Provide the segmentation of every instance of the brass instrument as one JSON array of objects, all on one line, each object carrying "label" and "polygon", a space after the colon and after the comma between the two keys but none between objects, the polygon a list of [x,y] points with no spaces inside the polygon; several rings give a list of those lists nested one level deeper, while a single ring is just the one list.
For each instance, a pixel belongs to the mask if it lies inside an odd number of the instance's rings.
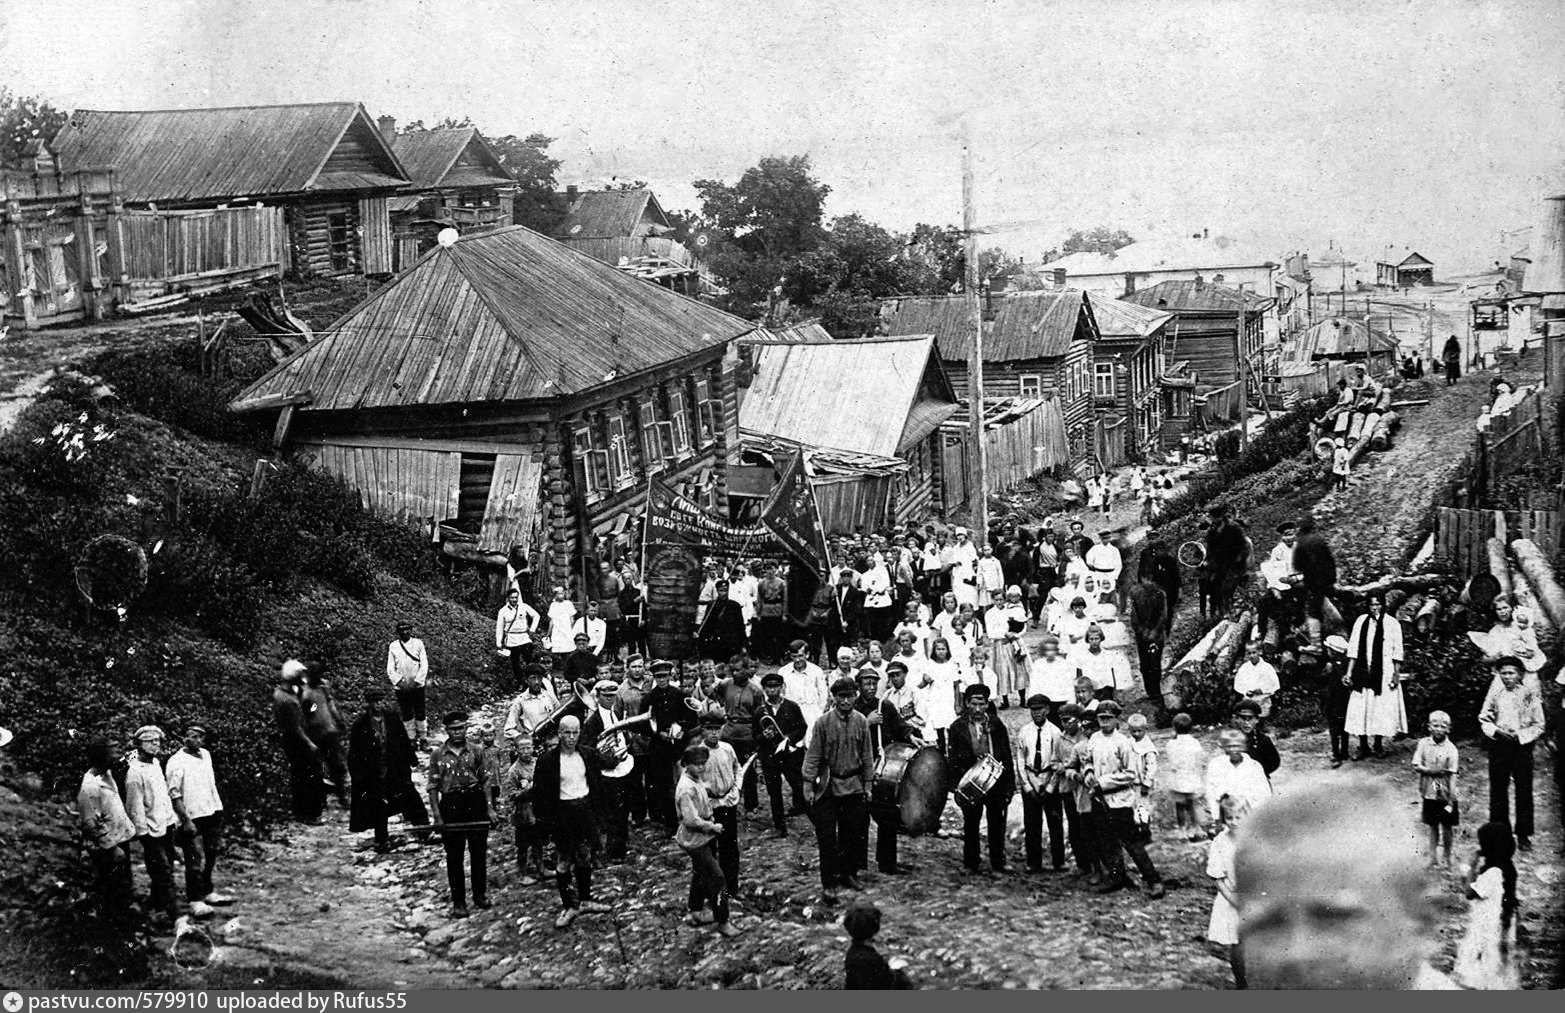
[{"label": "brass instrument", "polygon": [[773,756],[781,756],[788,752],[804,748],[803,741],[796,743],[790,741],[773,716],[762,714],[760,721],[763,733],[768,723],[777,734],[779,741],[774,750]]},{"label": "brass instrument", "polygon": [[559,722],[566,716],[574,716],[581,719],[592,710],[591,692],[585,680],[579,680],[573,685],[571,697],[563,702],[531,731],[534,742],[534,755],[539,756],[548,749]]},{"label": "brass instrument", "polygon": [[650,711],[633,717],[617,721],[605,726],[598,738],[598,751],[606,764],[616,767],[629,756],[628,746],[623,735],[619,734],[620,730],[630,726],[651,722],[654,733],[657,726]]}]

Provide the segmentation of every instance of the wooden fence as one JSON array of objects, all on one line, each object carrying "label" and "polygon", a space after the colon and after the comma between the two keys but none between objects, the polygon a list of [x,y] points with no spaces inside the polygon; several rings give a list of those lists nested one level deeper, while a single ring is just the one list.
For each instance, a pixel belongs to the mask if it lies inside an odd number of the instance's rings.
[{"label": "wooden fence", "polygon": [[1457,572],[1465,579],[1489,571],[1488,540],[1496,536],[1502,519],[1507,540],[1531,539],[1547,557],[1552,559],[1560,547],[1565,530],[1565,514],[1555,510],[1503,511],[1442,507],[1438,509],[1435,549],[1438,554],[1450,559]]},{"label": "wooden fence", "polygon": [[257,206],[196,211],[125,212],[112,219],[113,240],[120,246],[120,302],[131,302],[177,292],[194,293],[213,291],[262,278],[280,275],[287,259],[287,235],[282,208]]},{"label": "wooden fence", "polygon": [[1242,414],[1246,409],[1244,383],[1237,380],[1230,384],[1197,396],[1195,400],[1199,417],[1208,427],[1225,427],[1240,420]]},{"label": "wooden fence", "polygon": [[1542,397],[1537,389],[1533,389],[1506,413],[1491,418],[1488,428],[1478,434],[1478,443],[1481,489],[1485,495],[1494,493],[1496,478],[1541,461],[1544,449]]}]

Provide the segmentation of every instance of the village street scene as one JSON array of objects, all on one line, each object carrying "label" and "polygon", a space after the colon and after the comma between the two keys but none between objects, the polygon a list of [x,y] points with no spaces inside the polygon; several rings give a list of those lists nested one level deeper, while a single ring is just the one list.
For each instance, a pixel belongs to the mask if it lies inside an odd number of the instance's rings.
[{"label": "village street scene", "polygon": [[84,0],[106,30],[62,49],[42,0],[18,0],[0,29],[0,990],[853,989],[1553,989],[1565,986],[1565,177],[1565,13],[1538,0],[1435,4],[1072,3],[575,6],[540,0],[445,24],[423,3],[218,2],[177,15]]}]

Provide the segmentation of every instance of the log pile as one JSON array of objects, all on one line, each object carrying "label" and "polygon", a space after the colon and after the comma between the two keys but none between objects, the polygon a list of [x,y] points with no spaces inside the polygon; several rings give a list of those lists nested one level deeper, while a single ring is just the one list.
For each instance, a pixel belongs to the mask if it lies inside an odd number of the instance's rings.
[{"label": "log pile", "polygon": [[1510,544],[1511,554],[1515,557],[1518,569],[1544,616],[1555,629],[1565,631],[1565,593],[1548,560],[1532,539],[1518,539]]},{"label": "log pile", "polygon": [[1177,711],[1185,702],[1185,687],[1195,682],[1230,683],[1245,646],[1249,640],[1255,619],[1254,613],[1246,610],[1235,619],[1220,619],[1176,664],[1164,670],[1161,686],[1165,707]]}]

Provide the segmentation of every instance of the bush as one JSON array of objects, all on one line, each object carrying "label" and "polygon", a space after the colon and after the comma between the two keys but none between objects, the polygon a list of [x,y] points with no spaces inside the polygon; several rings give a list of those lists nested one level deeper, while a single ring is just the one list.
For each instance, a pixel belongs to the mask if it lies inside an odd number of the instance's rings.
[{"label": "bush", "polygon": [[201,376],[199,369],[199,347],[193,338],[155,345],[111,349],[97,356],[87,368],[109,384],[123,404],[138,412],[206,438],[255,446],[266,434],[266,426],[254,417],[230,414],[226,405],[245,387],[245,381]]},{"label": "bush", "polygon": [[1233,461],[1239,456],[1241,440],[1240,435],[1237,429],[1225,431],[1219,434],[1214,442],[1214,453],[1219,461]]}]

